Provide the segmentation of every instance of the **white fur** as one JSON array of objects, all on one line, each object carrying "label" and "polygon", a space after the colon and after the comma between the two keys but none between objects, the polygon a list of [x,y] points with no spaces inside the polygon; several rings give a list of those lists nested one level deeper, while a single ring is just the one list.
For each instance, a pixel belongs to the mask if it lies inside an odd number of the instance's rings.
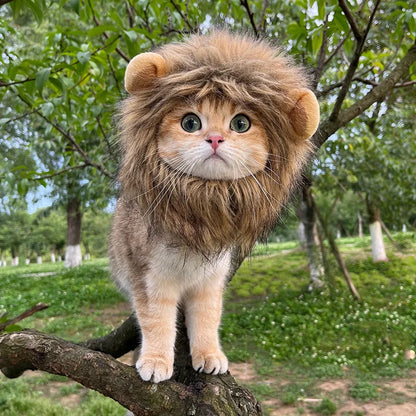
[{"label": "white fur", "polygon": [[149,291],[153,294],[167,290],[171,292],[175,289],[180,297],[188,290],[202,285],[209,284],[209,279],[217,276],[221,276],[225,279],[230,267],[230,261],[231,257],[230,252],[227,251],[217,257],[208,259],[202,255],[191,252],[187,248],[168,247],[162,243],[152,249],[149,265],[149,272],[147,282]]}]

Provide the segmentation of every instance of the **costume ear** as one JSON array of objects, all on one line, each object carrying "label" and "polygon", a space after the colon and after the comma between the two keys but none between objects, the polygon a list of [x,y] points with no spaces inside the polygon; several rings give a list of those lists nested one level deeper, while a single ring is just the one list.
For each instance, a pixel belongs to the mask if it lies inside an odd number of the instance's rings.
[{"label": "costume ear", "polygon": [[314,134],[318,127],[320,116],[319,104],[313,92],[308,89],[294,89],[289,94],[292,99],[294,104],[288,113],[291,124],[297,136],[302,139],[308,139]]},{"label": "costume ear", "polygon": [[143,53],[136,56],[130,61],[126,69],[125,76],[125,88],[129,93],[133,94],[142,88],[146,88],[151,86],[155,78],[162,77],[166,72],[166,63],[162,56],[156,53],[150,52]]}]

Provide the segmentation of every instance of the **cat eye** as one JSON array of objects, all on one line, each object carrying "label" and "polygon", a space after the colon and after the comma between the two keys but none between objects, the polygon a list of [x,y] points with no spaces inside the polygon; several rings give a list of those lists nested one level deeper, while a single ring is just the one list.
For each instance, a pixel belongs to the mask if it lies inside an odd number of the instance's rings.
[{"label": "cat eye", "polygon": [[193,113],[188,113],[190,114],[185,115],[182,120],[181,123],[182,128],[187,132],[191,133],[197,131],[201,129],[201,121],[197,115]]},{"label": "cat eye", "polygon": [[231,121],[230,126],[231,130],[232,130],[238,133],[243,133],[249,130],[249,129],[251,125],[249,118],[243,114],[237,114]]}]

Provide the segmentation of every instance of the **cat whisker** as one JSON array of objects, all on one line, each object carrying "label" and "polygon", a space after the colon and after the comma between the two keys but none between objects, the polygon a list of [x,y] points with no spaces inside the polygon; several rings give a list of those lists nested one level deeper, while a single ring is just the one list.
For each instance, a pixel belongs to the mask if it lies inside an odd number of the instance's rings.
[{"label": "cat whisker", "polygon": [[[265,190],[261,183],[259,181],[248,167],[241,161],[240,162],[241,164],[255,181],[259,187],[259,188],[262,192],[269,203],[273,211],[276,213],[280,211],[280,203],[275,197]],[[278,207],[275,207],[270,199],[270,198],[274,200],[278,205]]]}]

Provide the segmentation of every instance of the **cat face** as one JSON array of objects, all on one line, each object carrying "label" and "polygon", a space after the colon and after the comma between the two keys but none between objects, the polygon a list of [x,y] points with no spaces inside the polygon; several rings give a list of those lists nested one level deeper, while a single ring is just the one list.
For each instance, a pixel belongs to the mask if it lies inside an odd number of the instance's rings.
[{"label": "cat face", "polygon": [[264,169],[267,161],[268,153],[266,133],[259,119],[251,112],[237,106],[230,102],[220,102],[207,99],[196,105],[187,105],[172,112],[165,117],[161,125],[158,142],[158,151],[161,158],[172,168],[181,173],[206,179],[223,180],[231,180],[253,175],[257,172]]}]

